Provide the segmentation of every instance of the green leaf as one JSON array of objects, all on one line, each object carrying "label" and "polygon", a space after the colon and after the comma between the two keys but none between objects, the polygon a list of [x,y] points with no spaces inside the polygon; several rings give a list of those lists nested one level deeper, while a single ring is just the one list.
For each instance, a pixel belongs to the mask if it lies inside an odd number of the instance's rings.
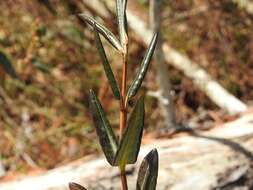
[{"label": "green leaf", "polygon": [[90,89],[90,96],[89,94],[90,102],[90,108],[92,115],[93,120],[96,130],[97,134],[99,138],[100,144],[107,160],[112,166],[114,159],[114,158],[116,154],[118,146],[117,140],[115,135],[106,116],[101,104],[100,103],[97,97],[94,92]]},{"label": "green leaf", "polygon": [[133,164],[136,162],[138,155],[140,147],[142,135],[144,124],[144,117],[145,113],[144,106],[144,97],[141,97],[138,101],[129,119],[128,125],[124,133],[120,144],[115,158],[114,165],[119,167],[123,169],[126,164]]},{"label": "green leaf", "polygon": [[126,44],[128,39],[127,32],[127,23],[126,12],[127,0],[117,0],[116,2],[117,14],[118,22],[119,32],[121,44],[124,48],[124,44]]},{"label": "green leaf", "polygon": [[10,60],[8,58],[4,53],[0,51],[0,65],[3,67],[4,71],[12,77],[14,78],[18,78],[18,77],[15,70],[12,65]]},{"label": "green leaf", "polygon": [[112,70],[107,58],[105,51],[100,38],[97,28],[96,24],[94,24],[94,32],[96,44],[98,50],[103,64],[104,70],[108,79],[110,85],[113,93],[116,99],[120,100],[120,92],[116,81]]},{"label": "green leaf", "polygon": [[156,188],[158,172],[158,153],[156,149],[151,150],[149,153],[143,160],[138,173],[137,184],[136,190],[155,190]]},{"label": "green leaf", "polygon": [[76,183],[69,183],[69,189],[72,190],[85,190],[87,189],[82,186]]},{"label": "green leaf", "polygon": [[142,83],[145,77],[146,73],[148,69],[148,67],[151,61],[151,59],[153,55],[155,48],[157,42],[158,34],[155,34],[152,39],[147,51],[142,62],[140,69],[138,72],[138,73],[131,85],[129,89],[128,88],[127,98],[128,100],[137,94],[138,91],[141,86]]},{"label": "green leaf", "polygon": [[116,48],[118,51],[122,52],[123,50],[123,49],[120,43],[114,34],[106,28],[106,27],[99,23],[94,19],[84,14],[80,14],[77,16],[83,20],[93,27],[95,23],[100,34],[104,36],[112,46]]}]

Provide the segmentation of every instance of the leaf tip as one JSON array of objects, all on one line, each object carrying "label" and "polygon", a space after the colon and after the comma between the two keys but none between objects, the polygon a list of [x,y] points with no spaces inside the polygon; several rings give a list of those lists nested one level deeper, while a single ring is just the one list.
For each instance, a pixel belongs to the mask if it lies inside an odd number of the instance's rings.
[{"label": "leaf tip", "polygon": [[93,101],[94,101],[96,96],[94,91],[91,89],[89,91],[89,96],[90,108],[91,110],[91,105]]},{"label": "leaf tip", "polygon": [[92,95],[94,94],[94,91],[91,89],[89,89],[89,94]]},{"label": "leaf tip", "polygon": [[148,153],[149,154],[145,157],[149,160],[153,159],[151,160],[155,163],[159,162],[158,161],[158,156],[159,158],[158,153],[158,152],[156,148],[154,149],[153,149]]},{"label": "leaf tip", "polygon": [[76,183],[71,182],[70,184],[69,182],[69,189],[72,190],[85,190],[87,189],[82,186]]}]

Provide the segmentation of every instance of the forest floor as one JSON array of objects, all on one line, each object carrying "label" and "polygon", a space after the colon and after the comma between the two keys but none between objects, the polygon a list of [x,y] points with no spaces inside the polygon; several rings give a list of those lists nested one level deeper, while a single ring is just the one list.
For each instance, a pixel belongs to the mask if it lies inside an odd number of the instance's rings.
[{"label": "forest floor", "polygon": [[[39,1],[8,0],[0,3],[1,10],[0,25],[0,49],[11,61],[17,73],[21,80],[16,80],[0,72],[0,158],[6,173],[2,176],[3,180],[9,180],[16,176],[39,172],[63,165],[84,156],[98,154],[100,150],[94,129],[91,123],[88,107],[88,89],[92,88],[98,93],[111,121],[113,127],[117,128],[118,120],[117,113],[118,105],[112,101],[112,95],[105,82],[105,78],[90,30],[76,19],[74,14],[86,9],[80,1],[52,0],[50,4],[43,4]],[[166,1],[163,12],[163,23],[162,32],[167,43],[200,64],[209,74],[231,93],[248,105],[252,105],[253,93],[253,16],[240,9],[230,0],[213,1],[207,0]],[[230,116],[221,110],[208,99],[206,95],[194,86],[191,80],[175,68],[168,66],[176,107],[177,119],[178,123],[186,123],[204,130],[238,118],[238,116]],[[146,107],[147,115],[145,136],[155,136],[163,126],[162,119],[156,98],[147,96],[146,101]],[[130,70],[137,68],[145,51],[145,46],[134,39],[131,43],[129,56]],[[146,79],[143,91],[157,89],[155,69],[153,65]],[[141,1],[137,1],[130,4],[132,10],[145,19],[142,15],[148,14],[148,5]],[[117,54],[110,52],[110,59],[113,64],[116,76],[120,71]],[[116,31],[116,22],[106,24]],[[135,39],[133,34],[130,30],[130,38]]]}]

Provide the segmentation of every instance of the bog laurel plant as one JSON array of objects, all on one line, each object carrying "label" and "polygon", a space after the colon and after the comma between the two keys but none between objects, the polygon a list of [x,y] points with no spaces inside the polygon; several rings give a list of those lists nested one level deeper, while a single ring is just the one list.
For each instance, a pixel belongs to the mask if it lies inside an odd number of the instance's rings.
[{"label": "bog laurel plant", "polygon": [[[141,86],[147,72],[157,41],[157,34],[154,34],[147,51],[144,57],[139,70],[135,78],[128,89],[126,87],[127,82],[128,50],[127,18],[126,13],[127,0],[117,0],[116,5],[119,35],[119,39],[110,31],[106,27],[99,23],[94,19],[83,14],[77,15],[90,25],[93,29],[97,49],[101,58],[103,67],[115,99],[119,102],[120,107],[119,114],[120,119],[119,128],[119,139],[114,132],[99,100],[93,90],[90,90],[89,94],[90,108],[93,120],[101,147],[107,160],[111,166],[118,167],[120,171],[121,183],[122,190],[127,190],[128,188],[125,170],[126,165],[135,163],[137,159],[140,147],[144,125],[145,110],[144,109],[144,97],[140,96],[137,101],[128,120],[127,121],[128,104],[131,99],[136,96]],[[136,190],[155,190],[158,172],[158,154],[156,149],[153,149],[144,159],[139,170],[136,186]],[[122,57],[122,70],[121,87],[119,90],[119,86],[114,76],[113,72],[106,55],[100,36],[102,36],[119,52]],[[85,188],[75,183],[70,183],[69,186],[71,190],[84,190]]]}]

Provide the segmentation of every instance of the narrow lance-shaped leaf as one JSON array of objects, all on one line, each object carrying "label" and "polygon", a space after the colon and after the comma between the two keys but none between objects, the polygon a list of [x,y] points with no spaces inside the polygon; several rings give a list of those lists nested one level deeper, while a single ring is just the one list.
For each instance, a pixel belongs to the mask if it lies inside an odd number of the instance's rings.
[{"label": "narrow lance-shaped leaf", "polygon": [[122,46],[126,45],[127,39],[128,41],[127,30],[127,23],[126,12],[127,0],[118,0],[116,1],[117,15],[118,23],[120,39],[121,43]]},{"label": "narrow lance-shaped leaf", "polygon": [[128,88],[127,98],[128,100],[137,94],[139,88],[140,88],[143,81],[145,77],[146,73],[148,69],[148,67],[151,61],[151,59],[153,55],[155,48],[157,42],[158,34],[155,34],[152,39],[147,51],[142,62],[140,69],[137,74],[137,75],[131,85],[129,89]]},{"label": "narrow lance-shaped leaf", "polygon": [[14,68],[13,67],[10,60],[8,58],[4,53],[0,51],[0,65],[3,67],[4,71],[12,77],[14,78],[18,78]]},{"label": "narrow lance-shaped leaf", "polygon": [[123,0],[123,9],[126,15],[127,2],[129,0]]},{"label": "narrow lance-shaped leaf", "polygon": [[78,16],[86,22],[93,27],[95,23],[97,26],[97,30],[98,28],[99,33],[103,35],[105,39],[107,39],[109,43],[119,51],[122,52],[123,50],[123,49],[119,41],[114,34],[103,25],[96,21],[95,19],[88,16],[84,14],[79,14]]},{"label": "narrow lance-shaped leaf", "polygon": [[139,190],[155,190],[156,188],[158,172],[158,162],[159,162],[158,158],[158,154],[156,148],[149,152],[149,153],[143,160],[139,170],[138,175],[136,189]]},{"label": "narrow lance-shaped leaf", "polygon": [[87,189],[80,185],[76,183],[69,183],[69,189],[72,190],[87,190]]},{"label": "narrow lance-shaped leaf", "polygon": [[100,38],[97,28],[96,24],[94,24],[94,32],[96,44],[98,50],[103,64],[104,70],[108,79],[110,85],[113,93],[116,99],[120,99],[120,92],[116,81],[112,70],[107,58],[105,51]]},{"label": "narrow lance-shaped leaf", "polygon": [[116,154],[118,145],[116,137],[113,131],[102,107],[97,97],[94,92],[90,89],[90,108],[92,115],[93,120],[96,130],[97,134],[99,138],[100,144],[108,162],[112,165]]},{"label": "narrow lance-shaped leaf", "polygon": [[144,97],[141,97],[138,101],[129,119],[128,125],[124,133],[117,152],[114,163],[115,166],[118,166],[123,169],[126,164],[133,164],[136,162],[138,155],[140,147],[143,130],[144,124],[144,117],[145,113],[144,106]]}]

